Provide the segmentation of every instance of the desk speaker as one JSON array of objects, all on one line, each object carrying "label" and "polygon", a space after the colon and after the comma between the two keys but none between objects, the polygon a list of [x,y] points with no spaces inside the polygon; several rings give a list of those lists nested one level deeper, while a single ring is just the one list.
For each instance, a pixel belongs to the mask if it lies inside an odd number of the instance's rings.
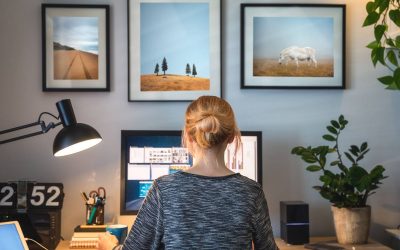
[{"label": "desk speaker", "polygon": [[285,242],[289,244],[298,245],[302,244],[309,243],[309,209],[308,204],[301,201],[280,201],[280,217],[281,233],[281,237]]}]

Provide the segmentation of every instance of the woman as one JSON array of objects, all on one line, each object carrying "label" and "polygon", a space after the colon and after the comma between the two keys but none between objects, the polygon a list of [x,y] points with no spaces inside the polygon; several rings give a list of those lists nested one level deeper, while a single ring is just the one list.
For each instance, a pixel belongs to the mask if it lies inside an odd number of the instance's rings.
[{"label": "woman", "polygon": [[[237,149],[240,144],[240,135],[231,106],[223,99],[212,96],[202,96],[190,104],[187,108],[183,133],[183,144],[193,156],[193,166],[188,170],[161,177],[155,180],[139,212],[135,222],[122,248],[131,250],[135,249],[252,249],[252,242],[255,249],[278,249],[275,243],[269,217],[267,203],[262,188],[258,183],[228,169],[224,161],[224,151],[229,143],[234,143]],[[100,241],[100,249],[119,249],[111,235],[106,235]]]}]

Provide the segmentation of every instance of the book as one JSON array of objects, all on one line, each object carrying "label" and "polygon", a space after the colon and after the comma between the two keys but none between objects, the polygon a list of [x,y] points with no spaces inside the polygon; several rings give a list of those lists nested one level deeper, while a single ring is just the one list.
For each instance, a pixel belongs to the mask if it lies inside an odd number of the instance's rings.
[{"label": "book", "polygon": [[74,238],[70,241],[69,248],[79,248],[77,249],[86,248],[98,248],[99,245],[98,238]]},{"label": "book", "polygon": [[107,233],[106,232],[106,226],[104,225],[98,225],[94,226],[90,225],[79,225],[75,227],[74,232],[69,245],[69,248],[72,249],[98,248],[99,235]]},{"label": "book", "polygon": [[75,227],[74,232],[106,232],[106,225],[95,225],[97,226],[89,225],[79,225]]},{"label": "book", "polygon": [[82,237],[87,237],[85,238],[90,237],[88,238],[93,237],[97,237],[97,238],[101,235],[107,233],[105,232],[74,232],[73,237],[77,237],[75,238]]},{"label": "book", "polygon": [[104,228],[104,229],[108,226],[106,225],[88,225],[82,224],[84,225],[79,225],[79,227],[83,228],[87,228],[91,229],[96,228]]},{"label": "book", "polygon": [[69,245],[69,248],[98,248],[99,242],[99,237],[96,233],[96,236],[88,236],[84,237],[84,235],[76,236],[77,233],[74,233]]}]

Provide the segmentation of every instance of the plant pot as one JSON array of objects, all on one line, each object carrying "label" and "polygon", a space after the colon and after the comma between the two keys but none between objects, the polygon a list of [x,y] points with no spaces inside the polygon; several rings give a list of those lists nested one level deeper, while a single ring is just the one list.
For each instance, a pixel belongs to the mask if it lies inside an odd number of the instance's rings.
[{"label": "plant pot", "polygon": [[340,208],[333,206],[331,208],[333,215],[334,223],[337,239],[340,244],[362,244],[367,243],[369,234],[370,223],[371,219],[371,207],[369,206],[358,208]]}]

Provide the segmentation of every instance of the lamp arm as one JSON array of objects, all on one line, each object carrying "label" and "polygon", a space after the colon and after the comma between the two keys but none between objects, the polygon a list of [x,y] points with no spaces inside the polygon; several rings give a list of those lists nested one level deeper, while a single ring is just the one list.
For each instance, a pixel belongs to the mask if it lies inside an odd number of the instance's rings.
[{"label": "lamp arm", "polygon": [[56,127],[62,124],[61,122],[57,123],[50,122],[47,126],[44,121],[41,120],[41,115],[46,114],[50,115],[58,120],[59,119],[55,116],[47,112],[42,112],[39,116],[38,120],[35,122],[20,126],[13,128],[0,131],[0,135],[2,134],[6,134],[12,132],[36,126],[40,126],[41,130],[41,131],[26,134],[8,139],[4,140],[0,140],[0,144],[3,144],[23,139],[27,138],[46,133],[51,129]]}]

